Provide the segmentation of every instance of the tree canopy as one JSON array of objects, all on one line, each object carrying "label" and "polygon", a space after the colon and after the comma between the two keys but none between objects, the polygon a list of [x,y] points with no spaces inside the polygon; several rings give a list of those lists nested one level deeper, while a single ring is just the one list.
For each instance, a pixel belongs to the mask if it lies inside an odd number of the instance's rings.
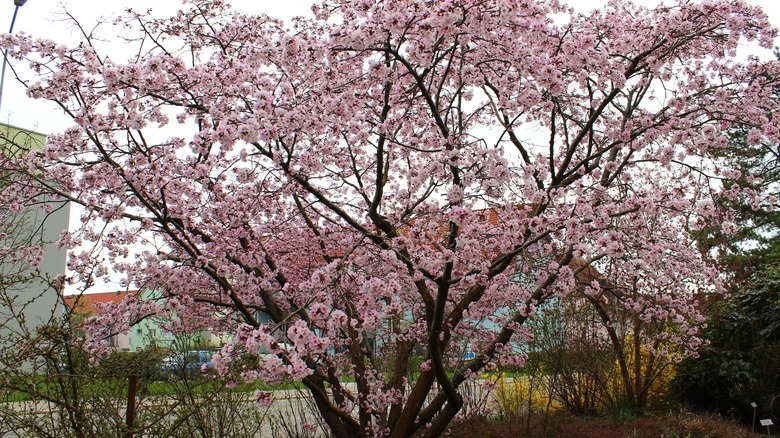
[{"label": "tree canopy", "polygon": [[[730,127],[746,128],[748,146],[780,142],[776,91],[780,63],[733,59],[741,41],[754,40],[768,50],[776,35],[762,11],[739,0],[689,1],[649,9],[619,0],[587,15],[576,15],[557,1],[463,0],[428,2],[327,0],[290,26],[266,16],[234,14],[223,1],[191,0],[176,16],[163,19],[132,11],[117,23],[137,31],[137,53],[125,61],[103,52],[87,31],[82,44],[72,48],[26,35],[1,36],[11,58],[29,61],[41,78],[27,88],[31,96],[56,102],[75,122],[72,129],[50,136],[46,148],[8,162],[58,195],[86,208],[79,229],[62,237],[76,281],[89,283],[115,270],[130,284],[161,291],[163,302],[125,302],[96,319],[92,329],[94,351],[106,351],[100,339],[152,313],[170,318],[169,330],[186,331],[209,327],[236,333],[213,362],[226,375],[235,360],[267,348],[278,354],[242,371],[243,379],[270,382],[291,378],[304,382],[334,436],[439,434],[464,406],[463,385],[498,364],[521,364],[528,331],[523,325],[547,299],[580,290],[595,300],[610,300],[645,321],[668,321],[675,329],[652,334],[678,346],[679,355],[691,354],[700,346],[698,298],[723,292],[722,279],[698,249],[693,233],[714,224],[727,234],[736,231],[732,215],[717,204],[717,196],[742,196],[757,210],[777,200],[748,186],[721,184],[740,170],[713,152],[728,147]],[[577,281],[589,269],[599,273],[588,282]],[[355,380],[356,391],[341,384],[346,375]],[[636,333],[651,348],[650,334]],[[275,349],[282,338],[293,348]]]}]

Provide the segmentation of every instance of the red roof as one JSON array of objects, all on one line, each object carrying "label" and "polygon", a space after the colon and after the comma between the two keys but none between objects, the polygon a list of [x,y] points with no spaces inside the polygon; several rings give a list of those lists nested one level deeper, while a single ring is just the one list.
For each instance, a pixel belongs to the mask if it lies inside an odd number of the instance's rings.
[{"label": "red roof", "polygon": [[72,309],[74,313],[86,315],[91,315],[99,312],[95,304],[110,303],[119,303],[130,294],[134,295],[139,291],[134,290],[130,291],[119,291],[87,294],[69,295],[63,297],[65,303],[68,308]]}]

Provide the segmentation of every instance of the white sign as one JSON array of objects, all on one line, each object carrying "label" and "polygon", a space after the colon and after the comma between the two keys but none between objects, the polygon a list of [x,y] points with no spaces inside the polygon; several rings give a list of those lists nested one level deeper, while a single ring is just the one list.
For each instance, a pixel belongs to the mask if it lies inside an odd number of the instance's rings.
[{"label": "white sign", "polygon": [[751,406],[754,408],[757,408],[757,404],[755,402],[751,402]]},{"label": "white sign", "polygon": [[772,426],[773,424],[772,420],[770,419],[761,419],[760,422],[761,426]]}]

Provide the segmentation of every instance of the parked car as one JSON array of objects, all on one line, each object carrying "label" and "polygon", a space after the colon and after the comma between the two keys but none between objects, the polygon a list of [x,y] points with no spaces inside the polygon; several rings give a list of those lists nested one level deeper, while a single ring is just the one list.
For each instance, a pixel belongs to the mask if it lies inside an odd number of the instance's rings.
[{"label": "parked car", "polygon": [[163,360],[162,369],[164,376],[169,377],[176,376],[181,377],[187,375],[191,376],[197,373],[213,369],[213,365],[211,361],[212,356],[212,352],[208,350],[193,350],[180,353],[167,357]]}]

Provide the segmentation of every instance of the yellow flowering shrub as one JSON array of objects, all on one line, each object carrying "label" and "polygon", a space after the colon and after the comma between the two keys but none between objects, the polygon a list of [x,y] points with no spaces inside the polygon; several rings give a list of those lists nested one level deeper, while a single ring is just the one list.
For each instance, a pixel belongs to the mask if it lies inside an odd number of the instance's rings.
[{"label": "yellow flowering shrub", "polygon": [[550,398],[550,390],[546,377],[541,375],[533,376],[522,375],[522,376],[507,377],[505,373],[501,373],[486,377],[491,380],[495,387],[492,400],[496,411],[500,417],[505,418],[526,414],[530,412],[539,412],[547,410],[551,411],[561,409],[561,404],[554,399]]},{"label": "yellow flowering shrub", "polygon": [[[633,338],[629,336],[625,340],[625,349],[626,361],[630,382],[635,393],[635,397],[638,401],[640,391],[647,386],[647,394],[644,407],[657,407],[662,405],[667,398],[671,382],[676,373],[674,363],[670,361],[670,357],[660,355],[652,358],[651,352],[643,343],[639,345],[638,352],[633,346]],[[607,391],[616,399],[620,399],[626,392],[625,383],[621,377],[619,362],[615,359],[607,381]],[[637,360],[640,360],[637,368]]]}]

